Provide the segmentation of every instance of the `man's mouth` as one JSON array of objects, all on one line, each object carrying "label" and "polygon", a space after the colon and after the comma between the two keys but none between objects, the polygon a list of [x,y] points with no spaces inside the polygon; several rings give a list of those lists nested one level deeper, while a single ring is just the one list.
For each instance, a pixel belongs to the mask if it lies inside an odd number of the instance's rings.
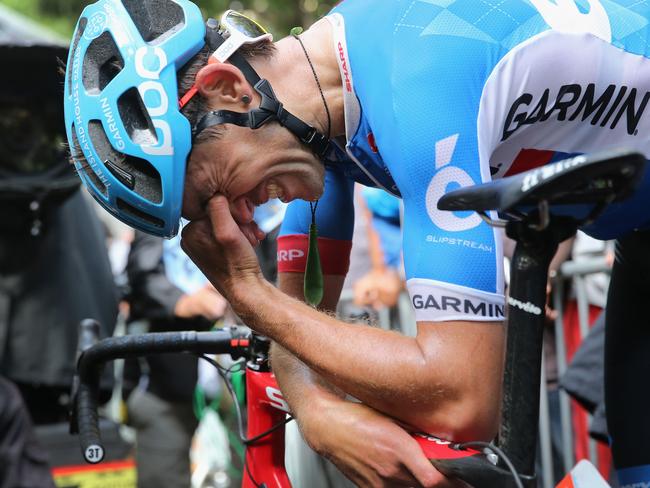
[{"label": "man's mouth", "polygon": [[289,203],[298,198],[308,201],[314,201],[318,200],[319,196],[309,197],[305,191],[304,195],[290,190],[285,186],[280,185],[275,179],[271,179],[259,185],[254,192],[249,193],[248,198],[255,206],[259,206],[263,205],[269,201],[274,199],[278,199],[284,203]]},{"label": "man's mouth", "polygon": [[271,180],[267,183],[266,187],[267,199],[266,201],[273,199],[278,199],[285,203],[290,202],[284,189],[275,182]]}]

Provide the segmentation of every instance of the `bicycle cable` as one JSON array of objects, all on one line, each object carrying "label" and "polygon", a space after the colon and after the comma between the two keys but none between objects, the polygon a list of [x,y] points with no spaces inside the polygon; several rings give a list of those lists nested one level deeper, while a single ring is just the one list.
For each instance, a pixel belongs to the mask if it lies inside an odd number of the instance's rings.
[{"label": "bicycle cable", "polygon": [[[233,368],[225,369],[214,360],[204,355],[199,355],[199,357],[215,367],[222,378],[233,400],[238,424],[239,435],[240,439],[245,446],[256,442],[284,426],[294,419],[289,414],[286,419],[278,423],[269,429],[253,437],[249,438],[248,439],[244,433],[243,418],[240,405],[231,383],[227,377]],[[240,363],[235,364],[239,365]]]},{"label": "bicycle cable", "polygon": [[506,465],[510,471],[518,488],[525,488],[522,481],[512,462],[500,448],[488,442],[477,441],[464,442],[466,443],[453,444],[453,447],[457,449],[462,450],[469,448],[481,448],[485,454],[485,449],[492,451],[500,457]]},{"label": "bicycle cable", "polygon": [[264,488],[267,486],[265,485],[261,485],[257,483],[250,470],[246,457],[244,459],[244,467],[248,476],[255,487],[256,488]]}]

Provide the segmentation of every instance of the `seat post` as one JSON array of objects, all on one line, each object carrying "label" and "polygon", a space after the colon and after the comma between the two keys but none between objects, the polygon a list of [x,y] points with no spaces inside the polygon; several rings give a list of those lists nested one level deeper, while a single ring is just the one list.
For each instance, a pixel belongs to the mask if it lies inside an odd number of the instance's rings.
[{"label": "seat post", "polygon": [[511,266],[511,273],[508,297],[508,315],[507,344],[503,390],[502,419],[499,435],[499,445],[512,461],[519,473],[532,476],[535,471],[535,456],[537,447],[543,331],[545,324],[545,311],[548,268],[560,242],[571,236],[576,230],[574,222],[553,221],[542,230],[536,230],[526,223],[510,221],[506,227],[506,234],[517,242]]}]

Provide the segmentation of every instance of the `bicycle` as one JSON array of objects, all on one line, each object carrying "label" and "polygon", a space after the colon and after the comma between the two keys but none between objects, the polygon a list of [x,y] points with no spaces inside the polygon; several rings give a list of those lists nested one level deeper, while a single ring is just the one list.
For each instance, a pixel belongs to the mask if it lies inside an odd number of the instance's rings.
[{"label": "bicycle", "polygon": [[[589,157],[581,156],[482,185],[460,189],[443,197],[438,204],[441,210],[477,212],[491,224],[505,226],[507,234],[518,242],[511,267],[508,330],[502,416],[497,445],[481,442],[459,444],[418,433],[412,434],[435,467],[446,476],[461,479],[475,488],[532,488],[537,484],[534,469],[538,421],[541,362],[547,270],[559,242],[573,234],[579,226],[597,217],[608,204],[623,199],[632,192],[645,165],[645,159],[641,154],[618,152]],[[205,354],[229,354],[235,359],[246,358],[248,421],[243,488],[287,488],[291,486],[284,465],[284,426],[288,421],[289,406],[283,398],[268,364],[269,340],[238,328],[209,332],[184,332],[156,333],[107,339],[98,343],[93,322],[84,322],[80,336],[80,354],[72,400],[71,433],[79,432],[83,456],[88,463],[100,463],[104,456],[98,427],[97,401],[98,381],[103,364],[112,359],[168,352],[189,352],[212,362]],[[584,204],[592,209],[580,218],[559,215],[553,211],[559,204]],[[496,211],[512,219],[506,222],[488,216],[488,211]]]}]

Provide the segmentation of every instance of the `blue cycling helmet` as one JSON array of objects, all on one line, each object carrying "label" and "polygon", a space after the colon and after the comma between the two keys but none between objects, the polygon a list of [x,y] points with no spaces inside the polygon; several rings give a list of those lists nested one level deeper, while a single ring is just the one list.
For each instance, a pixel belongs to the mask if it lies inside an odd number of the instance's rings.
[{"label": "blue cycling helmet", "polygon": [[171,237],[177,234],[181,212],[186,161],[192,146],[192,129],[190,123],[181,113],[178,106],[177,72],[205,46],[206,28],[199,8],[189,0],[101,0],[85,8],[77,24],[68,58],[64,97],[66,130],[75,166],[89,192],[106,209],[117,218],[131,226],[162,237]]}]

